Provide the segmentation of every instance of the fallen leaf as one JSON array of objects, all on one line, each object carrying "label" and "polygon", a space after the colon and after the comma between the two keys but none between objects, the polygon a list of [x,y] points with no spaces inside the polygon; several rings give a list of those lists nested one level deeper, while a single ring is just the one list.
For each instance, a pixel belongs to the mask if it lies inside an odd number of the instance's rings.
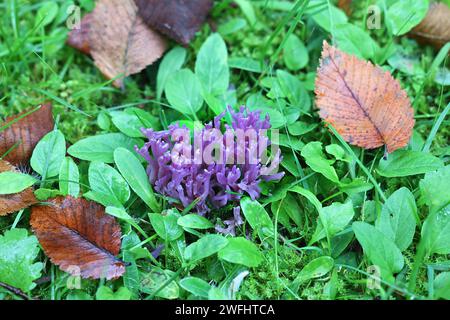
[{"label": "fallen leaf", "polygon": [[337,6],[340,8],[349,16],[352,14],[352,10],[351,6],[352,4],[352,0],[339,0]]},{"label": "fallen leaf", "polygon": [[99,0],[92,14],[88,36],[88,40],[90,51],[96,65],[99,69],[108,79],[112,79],[122,75],[119,79],[115,80],[114,85],[118,87],[123,87],[123,77],[138,73],[161,57],[167,46],[165,39],[146,25],[137,13],[137,8],[133,0]]},{"label": "fallen leaf", "polygon": [[368,149],[373,149],[386,144],[388,154],[407,145],[411,137],[414,124],[414,113],[407,95],[398,82],[387,72],[367,61],[362,60],[347,54],[324,42],[320,66],[317,73],[315,93],[320,117],[326,122],[332,125],[343,138],[351,144]]},{"label": "fallen leaf", "polygon": [[76,276],[78,275],[84,278],[97,279],[101,278],[112,279],[120,277],[125,271],[125,263],[115,257],[119,254],[121,243],[121,233],[120,226],[112,216],[105,214],[105,209],[99,204],[82,199],[69,197],[58,197],[47,201],[51,206],[33,206],[30,221],[33,230],[45,252],[52,262],[57,265],[64,271]]},{"label": "fallen leaf", "polygon": [[213,4],[213,0],[134,0],[139,9],[139,14],[150,27],[161,32],[179,43],[187,46],[205,21],[208,14],[211,9]]},{"label": "fallen leaf", "polygon": [[[8,214],[13,213],[37,203],[38,201],[35,197],[33,192],[33,188],[30,187],[21,192],[16,194],[6,195],[0,195],[0,216],[4,216]],[[18,170],[12,165],[6,161],[0,159],[0,173],[9,171],[18,172]]]},{"label": "fallen leaf", "polygon": [[92,14],[88,12],[82,19],[78,28],[72,29],[68,35],[67,44],[80,51],[88,55],[90,55],[89,33],[91,29]]},{"label": "fallen leaf", "polygon": [[414,37],[420,42],[432,45],[439,49],[443,46],[448,42],[450,42],[450,10],[449,6],[444,3],[432,3],[426,16],[424,20],[410,32],[410,36]]},{"label": "fallen leaf", "polygon": [[[0,132],[0,157],[9,151],[10,151],[3,159],[14,165],[24,165],[28,163],[35,147],[40,140],[44,136],[54,128],[54,124],[51,104],[44,104],[36,111],[22,118],[10,126],[5,130]],[[0,124],[0,128],[21,117],[29,111],[24,112],[15,116],[7,118],[5,122]]]}]

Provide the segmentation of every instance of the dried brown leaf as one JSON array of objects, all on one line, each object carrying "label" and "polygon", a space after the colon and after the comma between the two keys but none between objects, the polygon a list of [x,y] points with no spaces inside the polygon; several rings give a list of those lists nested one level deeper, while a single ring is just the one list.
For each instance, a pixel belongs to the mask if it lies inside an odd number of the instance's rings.
[{"label": "dried brown leaf", "polygon": [[[13,213],[37,203],[38,202],[34,195],[32,188],[28,188],[23,191],[19,193],[15,194],[7,195],[0,195],[0,216],[4,216],[8,214]],[[12,165],[6,161],[0,159],[0,173],[9,171],[18,172],[18,170]]]},{"label": "dried brown leaf", "polygon": [[201,27],[205,21],[208,14],[212,7],[213,1],[209,0],[134,0],[139,8],[139,14],[150,27],[161,32],[179,43],[187,46],[197,32]]},{"label": "dried brown leaf", "polygon": [[414,123],[414,113],[407,95],[398,82],[387,72],[367,61],[360,60],[354,56],[347,54],[324,42],[321,61],[317,74],[315,87],[316,99],[320,117],[335,128],[348,143],[368,149],[376,148],[385,145],[389,153],[406,146],[410,139]]},{"label": "dried brown leaf", "polygon": [[352,0],[339,0],[337,4],[339,8],[341,8],[349,17],[352,13],[352,7],[351,9],[352,4]]},{"label": "dried brown leaf", "polygon": [[[14,165],[24,165],[28,163],[31,157],[33,151],[36,145],[42,138],[44,136],[54,128],[54,123],[51,104],[45,104],[38,110],[28,115],[14,123],[5,130],[0,133],[0,157],[9,151],[10,151],[4,159]],[[13,121],[26,113],[27,111],[12,117],[6,118],[6,121],[0,125],[1,127]],[[17,143],[18,145],[14,147]]]},{"label": "dried brown leaf", "polygon": [[442,3],[432,3],[426,16],[424,20],[410,32],[410,35],[415,38],[420,42],[432,45],[439,49],[443,46],[448,42],[450,42],[450,8],[446,4]]},{"label": "dried brown leaf", "polygon": [[97,279],[101,278],[112,279],[120,277],[125,271],[125,263],[115,257],[120,253],[121,241],[121,233],[120,226],[112,216],[105,214],[105,209],[99,204],[79,198],[65,197],[59,197],[48,201],[51,206],[33,206],[30,221],[32,228],[45,252],[52,262],[57,265],[63,270],[74,275],[79,275],[84,278]]},{"label": "dried brown leaf", "polygon": [[67,44],[80,51],[88,55],[90,54],[89,33],[90,32],[92,15],[93,14],[89,13],[84,16],[81,21],[79,27],[71,30],[68,36]]},{"label": "dried brown leaf", "polygon": [[[149,28],[137,13],[137,8],[133,0],[99,0],[92,14],[90,25],[90,30],[88,33],[90,52],[94,60],[96,65],[100,70],[108,79],[112,79],[120,75],[124,77],[137,73],[141,71],[161,57],[167,46],[164,38]],[[123,87],[123,77],[116,80],[114,84],[118,87]]]}]

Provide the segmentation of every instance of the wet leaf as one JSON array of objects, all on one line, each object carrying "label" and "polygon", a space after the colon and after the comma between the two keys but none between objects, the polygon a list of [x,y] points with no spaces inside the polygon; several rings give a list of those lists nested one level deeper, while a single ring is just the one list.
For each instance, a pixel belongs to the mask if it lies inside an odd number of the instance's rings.
[{"label": "wet leaf", "polygon": [[179,43],[187,46],[197,32],[201,27],[205,20],[213,4],[213,0],[192,0],[188,1],[172,0],[134,0],[139,9],[139,14],[150,27],[161,32]]},{"label": "wet leaf", "polygon": [[105,214],[105,209],[96,203],[81,199],[59,197],[48,201],[49,206],[33,206],[30,222],[37,237],[46,254],[54,264],[58,265],[62,270],[74,275],[79,275],[84,278],[96,279],[105,278],[109,280],[120,277],[125,271],[125,264],[115,257],[119,254],[121,243],[121,233],[120,226],[112,216]]},{"label": "wet leaf", "polygon": [[[7,118],[5,122],[0,124],[0,157],[5,154],[8,153],[3,159],[14,165],[28,164],[34,149],[38,142],[49,132],[53,129],[54,123],[52,113],[52,108],[51,104],[42,105],[38,110],[33,112],[29,111],[22,112],[21,114]],[[7,126],[3,132],[1,129]]]},{"label": "wet leaf", "polygon": [[414,123],[414,112],[411,106],[410,101],[405,91],[401,89],[400,84],[387,72],[369,62],[361,60],[353,56],[346,54],[325,42],[316,81],[316,103],[319,109],[319,113],[322,119],[333,126],[346,141],[354,145],[368,149],[372,149],[385,145],[389,153],[406,146],[410,139]]},{"label": "wet leaf", "polygon": [[3,236],[0,234],[0,281],[3,282],[27,292],[28,292],[37,286],[33,281],[40,277],[43,264],[39,262],[35,263],[34,262],[39,253],[38,241],[35,236],[28,236],[28,231],[24,229],[13,229],[5,232]]},{"label": "wet leaf", "polygon": [[90,51],[96,65],[105,76],[109,79],[120,77],[113,83],[118,87],[123,87],[123,77],[138,73],[161,57],[166,49],[166,42],[161,36],[149,28],[137,13],[137,8],[133,0],[99,0],[92,14],[88,36]]},{"label": "wet leaf", "polygon": [[[20,193],[5,195],[0,195],[0,217],[20,210],[28,207],[38,202],[33,193],[33,188],[27,188]],[[0,174],[7,172],[18,173],[20,172],[13,166],[4,160],[0,160]]]},{"label": "wet leaf", "polygon": [[423,21],[410,32],[410,35],[418,40],[418,41],[432,45],[439,49],[443,46],[448,42],[450,42],[450,10],[449,6],[443,3],[432,3],[429,8],[428,13]]}]

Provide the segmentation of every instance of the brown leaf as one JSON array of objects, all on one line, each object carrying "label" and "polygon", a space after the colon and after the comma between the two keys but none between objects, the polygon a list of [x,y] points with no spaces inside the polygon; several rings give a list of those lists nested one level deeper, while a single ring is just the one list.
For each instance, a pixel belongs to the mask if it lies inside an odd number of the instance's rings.
[{"label": "brown leaf", "polygon": [[188,45],[191,40],[195,35],[196,32],[200,29],[212,7],[213,1],[209,0],[134,0],[139,8],[139,13],[147,24],[152,28],[161,32],[181,44]]},{"label": "brown leaf", "polygon": [[88,55],[90,54],[89,36],[92,14],[90,13],[85,15],[81,21],[79,28],[75,28],[71,30],[68,36],[67,43],[69,45],[76,49],[77,49],[84,53]]},{"label": "brown leaf", "polygon": [[[96,65],[107,78],[111,79],[121,75],[125,77],[139,72],[160,58],[166,49],[166,42],[164,38],[149,28],[137,13],[137,8],[133,0],[99,0],[92,14],[90,26],[90,31],[88,34],[90,52],[95,61]],[[114,84],[118,87],[123,87],[123,77],[116,80]]]},{"label": "brown leaf", "polygon": [[432,45],[439,49],[443,46],[448,42],[450,42],[450,9],[447,4],[441,3],[432,3],[426,16],[424,20],[410,32],[410,35],[415,38],[420,42]]},{"label": "brown leaf", "polygon": [[351,4],[352,6],[352,0],[339,0],[338,3],[338,7],[340,8],[349,16],[351,15],[352,11]]},{"label": "brown leaf", "polygon": [[[15,194],[7,195],[0,195],[0,216],[4,216],[8,214],[13,213],[37,203],[38,202],[34,195],[32,188],[28,188],[23,191],[19,193]],[[18,172],[18,170],[12,165],[6,161],[0,159],[0,173],[11,171]]]},{"label": "brown leaf", "polygon": [[[0,133],[0,157],[10,150],[12,151],[3,159],[15,165],[24,165],[28,163],[31,157],[33,151],[36,145],[42,138],[44,136],[54,128],[54,124],[51,104],[45,104],[38,110],[22,118]],[[27,111],[12,117],[6,118],[6,121],[0,125],[1,127],[7,124],[30,111]],[[17,142],[18,144],[15,148],[11,150]]]},{"label": "brown leaf", "polygon": [[407,95],[398,82],[392,77],[390,73],[368,62],[347,54],[324,42],[323,50],[315,84],[316,102],[319,109],[320,117],[333,126],[348,143],[368,149],[370,149],[386,145],[388,153],[392,152],[407,145],[411,137],[414,124],[414,113]]},{"label": "brown leaf", "polygon": [[48,201],[51,206],[33,206],[30,221],[32,228],[36,235],[46,254],[54,264],[58,265],[61,269],[74,275],[79,275],[84,278],[97,279],[101,278],[112,279],[120,277],[125,271],[125,266],[123,262],[115,257],[120,253],[121,241],[121,231],[119,225],[112,216],[105,214],[105,208],[98,204],[79,198],[65,197],[58,197]]}]

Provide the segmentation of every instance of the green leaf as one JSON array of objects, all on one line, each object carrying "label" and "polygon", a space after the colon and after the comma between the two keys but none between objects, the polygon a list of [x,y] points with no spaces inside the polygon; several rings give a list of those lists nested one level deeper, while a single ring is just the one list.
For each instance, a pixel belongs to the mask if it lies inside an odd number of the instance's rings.
[{"label": "green leaf", "polygon": [[320,218],[318,221],[317,229],[312,237],[310,244],[315,242],[325,237],[327,232],[330,239],[331,238],[341,231],[350,223],[353,218],[355,213],[353,208],[353,204],[351,200],[343,204],[336,202],[327,207],[323,207],[319,214]]},{"label": "green leaf", "polygon": [[309,96],[304,86],[298,78],[283,70],[277,70],[277,77],[280,88],[283,93],[288,99],[292,106],[299,110],[303,111],[305,113],[309,111],[311,106],[311,101]]},{"label": "green leaf", "polygon": [[274,226],[270,217],[262,205],[258,201],[254,201],[247,197],[246,197],[241,200],[240,204],[246,221],[249,223],[253,230],[257,231],[260,238],[263,240],[268,236],[273,235],[274,231]]},{"label": "green leaf", "polygon": [[157,76],[157,99],[160,100],[165,87],[167,81],[170,76],[177,71],[182,67],[185,61],[187,52],[185,48],[179,47],[175,47],[169,52],[165,55],[160,64]]},{"label": "green leaf", "polygon": [[331,155],[334,156],[335,159],[340,161],[351,162],[351,158],[340,145],[334,144],[330,144],[325,147],[326,152]]},{"label": "green leaf", "polygon": [[172,281],[164,287],[157,293],[155,292],[158,290],[171,278],[172,278],[175,272],[168,270],[164,270],[155,266],[150,273],[142,275],[141,285],[140,290],[145,293],[150,294],[156,293],[156,296],[161,298],[168,299],[175,299],[179,298],[179,287],[176,281]]},{"label": "green leaf", "polygon": [[182,236],[183,230],[177,223],[179,216],[180,215],[173,211],[169,211],[164,215],[157,213],[150,213],[149,215],[151,224],[158,235],[163,239],[169,241],[173,241],[177,239]]},{"label": "green leaf", "polygon": [[250,25],[254,25],[257,21],[256,15],[252,4],[250,0],[234,0],[234,1],[241,9],[243,13],[247,19],[250,24]]},{"label": "green leaf", "polygon": [[434,289],[434,298],[439,299],[439,298],[443,299],[450,300],[450,272],[442,272],[434,279],[433,283]]},{"label": "green leaf", "polygon": [[134,115],[128,114],[122,111],[114,111],[110,113],[112,121],[117,128],[123,133],[129,137],[134,137],[132,138],[140,137],[144,137],[140,130],[143,126],[138,117]]},{"label": "green leaf", "polygon": [[250,58],[242,57],[233,57],[229,59],[228,63],[230,68],[243,70],[256,73],[260,73],[263,71],[262,68],[260,61],[255,60]]},{"label": "green leaf", "polygon": [[222,249],[227,246],[229,241],[224,237],[219,235],[211,234],[203,237],[186,247],[184,254],[185,259],[191,262],[195,262],[203,259],[212,255],[216,253]]},{"label": "green leaf", "polygon": [[66,157],[63,161],[59,173],[59,188],[62,194],[67,196],[68,195],[75,197],[78,197],[80,191],[79,178],[79,171],[77,166],[71,157]]},{"label": "green leaf", "polygon": [[309,262],[300,272],[293,282],[292,286],[294,290],[292,291],[297,292],[300,284],[306,281],[316,278],[322,277],[329,273],[333,269],[334,265],[334,259],[328,256],[323,256]]},{"label": "green leaf", "polygon": [[52,1],[48,1],[41,4],[40,8],[37,12],[35,20],[35,25],[38,26],[44,27],[52,23],[56,16],[57,16],[59,7],[58,4]]},{"label": "green leaf", "polygon": [[387,11],[386,18],[387,25],[393,34],[397,36],[405,34],[422,21],[428,12],[429,4],[429,0],[403,0],[401,1],[396,1],[389,7]]},{"label": "green leaf", "polygon": [[195,116],[202,106],[203,102],[203,98],[201,92],[201,85],[196,75],[187,69],[181,69],[168,78],[165,89],[166,96],[172,108],[183,114],[190,116]]},{"label": "green leaf", "polygon": [[117,148],[122,147],[131,151],[134,151],[134,147],[142,144],[142,140],[130,138],[121,133],[112,133],[108,134],[100,135],[86,138],[79,141],[73,145],[68,150],[69,154],[79,159],[89,161],[99,161],[107,163],[114,163],[114,152]]},{"label": "green leaf", "polygon": [[205,281],[199,278],[193,277],[187,277],[181,280],[180,279],[179,285],[184,289],[189,292],[198,297],[207,298],[208,298],[208,293],[211,288],[211,286]]},{"label": "green leaf", "polygon": [[132,294],[129,289],[125,287],[121,287],[116,291],[114,292],[111,288],[104,286],[100,286],[102,287],[99,287],[96,293],[96,300],[131,300],[132,296]]},{"label": "green leaf", "polygon": [[349,54],[355,55],[360,58],[369,59],[373,58],[376,52],[378,45],[374,41],[369,35],[369,34],[359,27],[355,25],[347,23],[345,24],[337,25],[334,31],[334,36],[338,46],[341,50]]},{"label": "green leaf", "polygon": [[333,182],[340,184],[339,179],[335,170],[333,166],[334,160],[327,159],[322,149],[322,142],[311,142],[306,145],[302,148],[301,155],[305,158],[306,162],[311,169],[316,172],[320,173]]},{"label": "green leaf", "polygon": [[313,20],[328,33],[332,33],[337,25],[343,24],[347,23],[348,19],[346,14],[343,11],[332,5],[327,6],[323,6],[324,9],[317,13],[312,16]]},{"label": "green leaf", "polygon": [[90,164],[88,175],[91,191],[85,194],[85,197],[100,203],[107,207],[107,206],[122,207],[128,200],[130,196],[130,190],[128,185],[121,175],[112,167],[102,162],[95,161]]},{"label": "green leaf", "polygon": [[35,236],[28,236],[27,230],[23,229],[13,229],[5,232],[4,236],[0,236],[0,282],[3,282],[9,285],[20,289],[25,292],[28,292],[37,286],[33,281],[37,279],[41,276],[41,271],[43,268],[43,264],[39,262],[37,263],[33,263],[38,255],[39,251],[38,241]]},{"label": "green leaf", "polygon": [[309,58],[307,49],[301,40],[295,35],[291,34],[287,39],[284,48],[284,53],[283,55],[284,61],[288,69],[293,71],[297,71],[305,67],[309,63]]},{"label": "green leaf", "polygon": [[450,190],[450,165],[448,165],[439,169],[439,170],[425,174],[424,178],[419,183],[421,195],[426,204],[430,208],[430,212],[435,212],[441,209],[450,203],[450,196],[449,192],[442,192],[445,190]]},{"label": "green leaf", "polygon": [[228,65],[228,55],[226,45],[222,38],[218,33],[210,35],[200,49],[197,58],[195,68],[195,72],[200,82],[205,94],[220,95],[227,91],[229,84],[230,75]]},{"label": "green leaf", "polygon": [[30,163],[33,169],[43,177],[43,180],[57,176],[62,163],[65,157],[66,151],[66,144],[64,136],[59,130],[55,130],[45,135],[40,141],[37,145],[34,150],[31,158]]},{"label": "green leaf", "polygon": [[389,155],[387,160],[381,159],[377,171],[381,176],[388,177],[401,177],[426,173],[432,171],[436,170],[444,166],[444,163],[438,158],[428,153],[418,151],[404,150],[398,150]]},{"label": "green leaf", "polygon": [[56,190],[43,188],[41,188],[34,191],[34,193],[35,197],[40,201],[45,201],[49,199],[50,198],[55,198],[55,197],[63,195],[60,190]]},{"label": "green leaf", "polygon": [[438,211],[430,214],[424,222],[422,228],[422,240],[426,249],[426,251],[429,255],[434,253],[441,254],[450,254],[450,204]]},{"label": "green leaf", "polygon": [[376,220],[376,228],[385,234],[389,238],[394,241],[398,248],[402,251],[406,250],[412,242],[415,233],[417,209],[414,196],[407,188],[403,187],[392,194],[383,206],[380,217]]},{"label": "green leaf", "polygon": [[35,184],[38,180],[29,175],[18,172],[7,171],[0,174],[0,195],[9,195],[19,193]]},{"label": "green leaf", "polygon": [[237,237],[235,238],[230,238],[228,241],[228,245],[219,251],[218,255],[220,259],[233,263],[238,264],[244,265],[248,267],[256,267],[263,261],[263,257],[257,246],[252,242],[242,237]]},{"label": "green leaf", "polygon": [[159,212],[160,208],[152,189],[146,172],[141,163],[133,153],[124,148],[117,148],[114,153],[115,164],[120,172],[134,192],[155,212]]},{"label": "green leaf", "polygon": [[207,229],[212,228],[215,226],[207,219],[197,214],[189,214],[179,218],[177,222],[178,224],[179,225],[185,228],[196,229]]},{"label": "green leaf", "polygon": [[352,226],[353,230],[358,241],[361,245],[364,251],[364,253],[371,262],[372,263],[380,268],[382,278],[387,281],[393,283],[394,281],[393,274],[400,272],[404,265],[404,259],[401,252],[397,247],[394,242],[373,226],[364,222],[354,222]]}]

